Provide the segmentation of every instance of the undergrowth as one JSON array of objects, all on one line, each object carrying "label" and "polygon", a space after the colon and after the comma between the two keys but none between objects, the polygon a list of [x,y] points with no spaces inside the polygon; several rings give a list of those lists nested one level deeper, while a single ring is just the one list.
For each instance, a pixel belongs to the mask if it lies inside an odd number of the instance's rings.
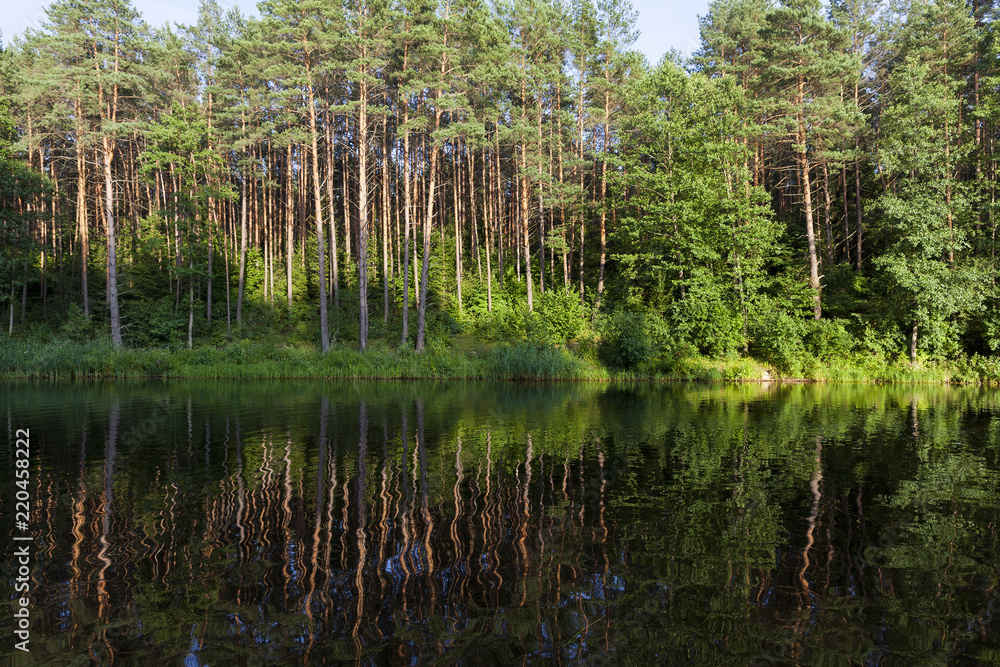
[{"label": "undergrowth", "polygon": [[311,346],[285,346],[271,342],[240,341],[218,346],[207,345],[193,349],[164,347],[114,349],[108,340],[83,342],[66,340],[44,341],[34,339],[0,338],[0,378],[17,379],[140,378],[270,379],[293,378],[356,379],[459,379],[548,381],[555,380],[596,381],[616,380],[743,381],[773,381],[806,380],[823,382],[1000,384],[1000,359],[976,356],[950,361],[925,361],[894,360],[858,355],[799,364],[793,373],[748,357],[709,358],[696,353],[661,357],[627,370],[606,367],[585,347],[574,349],[522,339],[473,349],[435,340],[420,354],[407,347],[391,347],[379,339],[364,354],[352,346],[336,345],[325,354]]}]

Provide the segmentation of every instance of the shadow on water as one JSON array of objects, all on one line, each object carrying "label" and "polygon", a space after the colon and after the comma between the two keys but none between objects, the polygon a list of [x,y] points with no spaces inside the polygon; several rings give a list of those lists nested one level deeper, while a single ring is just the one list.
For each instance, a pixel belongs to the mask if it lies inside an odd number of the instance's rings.
[{"label": "shadow on water", "polygon": [[[11,614],[0,617],[0,654],[19,663],[256,664],[270,662],[397,664],[561,662],[762,664],[954,661],[1000,663],[998,632],[1000,393],[972,388],[924,387],[511,384],[467,383],[147,382],[108,384],[10,384],[0,388],[0,414],[6,423],[0,470],[13,470],[13,429],[31,428],[34,555],[31,655],[14,650]],[[3,551],[10,554],[14,507],[0,503]],[[11,574],[0,587],[14,601]]]}]

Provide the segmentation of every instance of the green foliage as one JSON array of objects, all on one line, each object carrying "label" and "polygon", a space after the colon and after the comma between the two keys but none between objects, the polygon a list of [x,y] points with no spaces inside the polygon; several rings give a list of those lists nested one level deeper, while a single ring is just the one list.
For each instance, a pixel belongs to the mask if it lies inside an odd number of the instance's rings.
[{"label": "green foliage", "polygon": [[603,327],[601,342],[598,350],[601,361],[610,368],[616,370],[635,370],[651,360],[658,351],[655,346],[647,325],[646,316],[642,313],[621,310],[617,310],[608,317]]},{"label": "green foliage", "polygon": [[761,318],[755,320],[751,326],[750,353],[790,375],[801,375],[806,361],[806,350],[804,339],[807,332],[806,322],[781,311],[774,311]]},{"label": "green foliage", "polygon": [[846,357],[852,353],[855,346],[855,340],[846,327],[849,322],[833,319],[807,321],[804,342],[806,348],[812,358],[825,362],[834,359]]},{"label": "green foliage", "polygon": [[586,325],[586,317],[584,308],[580,305],[579,294],[571,289],[555,288],[535,295],[535,311],[543,320],[551,337],[562,343],[578,338]]},{"label": "green foliage", "polygon": [[154,300],[140,300],[130,305],[124,328],[125,338],[133,345],[140,347],[152,347],[179,343],[186,336],[187,312],[176,308],[174,299],[170,296]]},{"label": "green foliage", "polygon": [[59,330],[60,335],[64,338],[71,341],[80,342],[84,341],[91,337],[94,333],[91,321],[84,314],[78,304],[71,302],[68,306],[64,321]]},{"label": "green foliage", "polygon": [[546,380],[559,379],[581,379],[585,377],[583,364],[572,356],[565,350],[553,347],[541,346],[527,341],[513,344],[496,346],[490,353],[486,360],[485,378],[492,379]]},{"label": "green foliage", "polygon": [[743,318],[734,300],[731,285],[720,285],[718,280],[708,272],[701,270],[683,282],[685,291],[682,297],[673,302],[670,317],[675,335],[682,340],[694,346],[703,354],[716,357],[723,357],[737,352],[743,345]]}]

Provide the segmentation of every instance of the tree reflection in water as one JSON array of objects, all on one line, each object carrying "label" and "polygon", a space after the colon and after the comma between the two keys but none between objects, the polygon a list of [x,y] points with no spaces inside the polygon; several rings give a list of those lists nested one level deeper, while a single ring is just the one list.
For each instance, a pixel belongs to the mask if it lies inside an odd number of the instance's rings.
[{"label": "tree reflection in water", "polygon": [[[999,396],[987,390],[946,388],[447,384],[178,383],[126,385],[8,385],[0,396],[9,423],[32,428],[36,564],[33,571],[32,660],[230,664],[288,661],[410,664],[439,658],[472,664],[558,661],[710,662],[722,664],[911,661],[936,658],[1000,661],[997,633]],[[4,655],[14,655],[10,616],[0,619]],[[9,447],[1,465],[13,466]]]}]

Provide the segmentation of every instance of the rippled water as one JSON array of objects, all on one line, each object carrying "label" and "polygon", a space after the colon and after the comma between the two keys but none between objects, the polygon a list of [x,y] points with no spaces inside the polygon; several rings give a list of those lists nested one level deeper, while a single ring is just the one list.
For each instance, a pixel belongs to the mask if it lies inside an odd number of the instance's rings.
[{"label": "rippled water", "polygon": [[650,386],[385,383],[149,383],[125,384],[10,384],[0,387],[0,478],[6,479],[0,504],[1,590],[5,601],[14,601],[13,435],[30,427],[33,543],[31,654],[14,650],[12,610],[0,616],[0,656],[16,664],[258,664],[275,662],[393,664],[641,663],[656,664],[999,664],[1000,393],[981,389],[789,386]]}]

